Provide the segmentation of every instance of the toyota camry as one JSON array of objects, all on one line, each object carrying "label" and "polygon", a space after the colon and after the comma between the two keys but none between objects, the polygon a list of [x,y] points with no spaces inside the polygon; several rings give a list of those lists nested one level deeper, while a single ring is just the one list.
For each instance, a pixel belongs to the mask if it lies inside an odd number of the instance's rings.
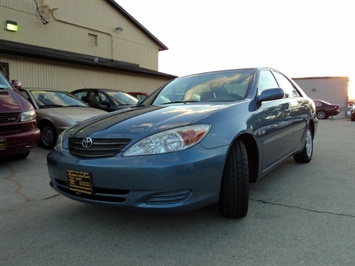
[{"label": "toyota camry", "polygon": [[52,188],[66,197],[86,203],[102,204],[129,210],[139,210],[163,212],[177,212],[193,210],[216,203],[222,216],[230,218],[241,218],[247,215],[250,185],[292,156],[297,163],[307,163],[311,161],[313,153],[313,142],[318,122],[314,103],[291,78],[272,68],[246,68],[209,72],[176,78],[152,93],[135,107],[114,112],[87,120],[64,131],[58,138],[55,148],[47,155],[48,169]]}]

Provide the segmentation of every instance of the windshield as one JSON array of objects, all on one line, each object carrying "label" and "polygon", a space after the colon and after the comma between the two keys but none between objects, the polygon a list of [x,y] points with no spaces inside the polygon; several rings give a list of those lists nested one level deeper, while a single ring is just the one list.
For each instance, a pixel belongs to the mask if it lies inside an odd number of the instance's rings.
[{"label": "windshield", "polygon": [[7,89],[11,90],[12,89],[10,84],[9,83],[2,74],[0,71],[0,89]]},{"label": "windshield", "polygon": [[244,69],[242,70],[233,70],[216,72],[201,74],[178,78],[166,85],[157,96],[152,105],[157,105],[181,102],[213,102],[236,101],[244,99],[252,82],[254,70],[250,69]]},{"label": "windshield", "polygon": [[134,105],[139,101],[136,98],[126,93],[118,91],[106,91],[106,93],[113,97],[120,105]]},{"label": "windshield", "polygon": [[68,93],[56,91],[55,91],[54,91],[32,90],[31,93],[33,96],[37,104],[40,108],[55,107],[68,107],[73,106],[86,107],[87,105]]}]

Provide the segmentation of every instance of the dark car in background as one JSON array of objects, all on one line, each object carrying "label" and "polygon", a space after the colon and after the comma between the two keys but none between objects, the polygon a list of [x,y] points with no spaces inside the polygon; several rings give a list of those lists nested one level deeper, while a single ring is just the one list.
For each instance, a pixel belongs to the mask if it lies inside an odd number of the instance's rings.
[{"label": "dark car in background", "polygon": [[108,112],[89,107],[83,102],[68,92],[37,88],[21,88],[19,90],[24,97],[34,106],[37,116],[37,124],[41,131],[41,135],[40,144],[47,149],[51,149],[55,146],[58,135],[66,129],[80,122],[93,117],[97,116]]},{"label": "dark car in background", "polygon": [[87,203],[101,204],[124,209],[140,210],[160,212],[173,212],[188,211],[206,206],[217,202],[222,215],[230,218],[241,218],[247,214],[249,198],[249,184],[264,176],[291,156],[299,163],[307,163],[311,161],[313,152],[313,139],[315,135],[318,121],[314,103],[291,79],[275,69],[267,68],[248,68],[211,72],[176,78],[151,94],[134,108],[125,109],[85,121],[63,132],[59,137],[56,147],[47,156],[47,162],[50,184],[57,192],[75,200]]},{"label": "dark car in background", "polygon": [[33,107],[21,94],[14,90],[0,72],[0,158],[26,158],[30,153],[31,149],[37,145],[40,139],[40,131],[37,126],[36,119],[36,113]]},{"label": "dark car in background", "polygon": [[121,109],[132,107],[136,105],[138,101],[136,98],[122,91],[111,89],[89,88],[86,88],[73,91],[71,93],[86,103],[91,107],[104,110],[109,112],[114,111]]},{"label": "dark car in background", "polygon": [[350,111],[350,115],[351,121],[355,121],[355,102],[354,102],[351,107]]},{"label": "dark car in background", "polygon": [[335,104],[332,104],[323,100],[317,99],[313,99],[314,102],[316,107],[317,117],[320,119],[326,119],[330,117],[328,116],[335,116],[339,114],[340,112],[340,110],[339,105]]}]

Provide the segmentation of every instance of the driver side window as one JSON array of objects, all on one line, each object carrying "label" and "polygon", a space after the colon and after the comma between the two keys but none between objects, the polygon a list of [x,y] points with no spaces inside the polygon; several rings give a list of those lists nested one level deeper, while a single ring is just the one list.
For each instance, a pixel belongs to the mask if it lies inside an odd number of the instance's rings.
[{"label": "driver side window", "polygon": [[100,103],[104,103],[109,101],[105,94],[101,92],[98,92],[98,95]]}]

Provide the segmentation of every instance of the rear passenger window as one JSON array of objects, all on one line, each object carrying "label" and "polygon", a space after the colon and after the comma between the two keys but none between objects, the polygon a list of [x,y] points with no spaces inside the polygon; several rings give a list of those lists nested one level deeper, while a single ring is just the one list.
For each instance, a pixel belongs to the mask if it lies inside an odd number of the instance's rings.
[{"label": "rear passenger window", "polygon": [[286,99],[287,98],[295,97],[299,97],[300,96],[298,92],[291,82],[284,76],[281,74],[277,72],[274,72],[274,74],[280,84],[280,86],[284,91]]}]

